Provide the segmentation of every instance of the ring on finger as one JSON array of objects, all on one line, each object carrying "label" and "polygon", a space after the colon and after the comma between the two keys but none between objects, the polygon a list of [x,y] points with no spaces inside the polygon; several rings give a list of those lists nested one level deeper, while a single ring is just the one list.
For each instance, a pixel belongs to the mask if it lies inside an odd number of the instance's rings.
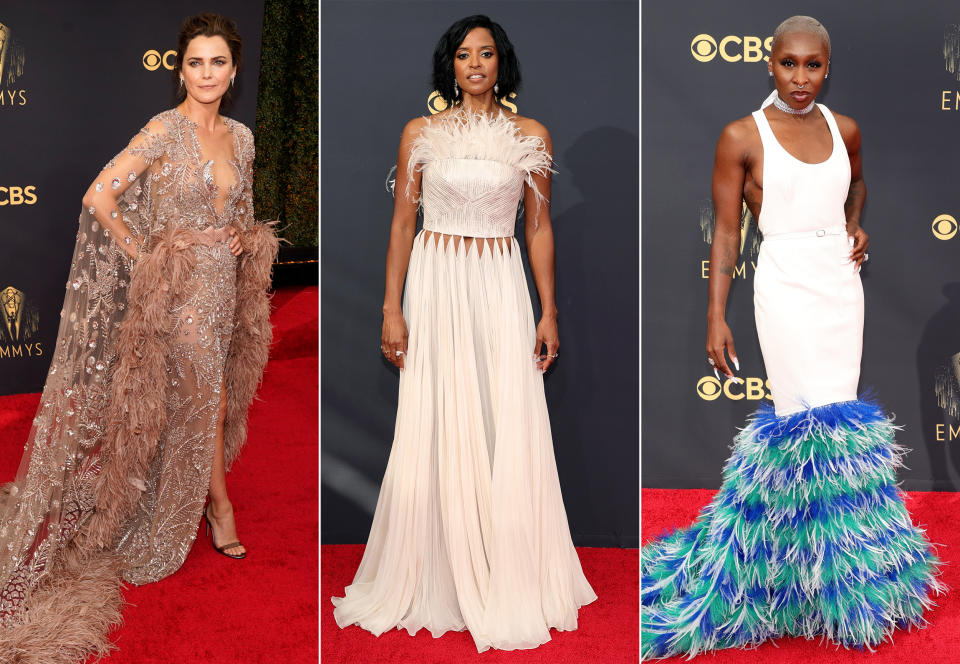
[{"label": "ring on finger", "polygon": [[400,357],[405,355],[404,351],[400,350],[395,351],[395,357]]}]

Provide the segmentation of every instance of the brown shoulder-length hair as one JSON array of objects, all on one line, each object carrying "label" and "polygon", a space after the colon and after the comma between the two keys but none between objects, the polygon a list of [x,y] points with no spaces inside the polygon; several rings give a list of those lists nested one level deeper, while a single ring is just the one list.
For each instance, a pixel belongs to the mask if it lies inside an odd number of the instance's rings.
[{"label": "brown shoulder-length hair", "polygon": [[[176,88],[175,98],[178,104],[186,98],[186,90],[180,84],[180,76],[183,64],[183,58],[188,45],[194,38],[201,36],[211,37],[216,36],[222,37],[228,45],[233,63],[239,73],[242,59],[242,39],[237,29],[235,21],[222,15],[207,12],[188,17],[183,21],[178,36],[176,61],[174,71],[174,84]],[[224,95],[221,105],[228,106],[232,100],[232,85]]]}]

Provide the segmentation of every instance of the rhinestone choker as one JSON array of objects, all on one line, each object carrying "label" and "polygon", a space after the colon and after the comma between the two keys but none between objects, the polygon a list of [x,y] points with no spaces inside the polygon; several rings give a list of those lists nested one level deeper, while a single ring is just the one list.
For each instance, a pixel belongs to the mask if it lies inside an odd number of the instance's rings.
[{"label": "rhinestone choker", "polygon": [[778,94],[774,96],[773,101],[774,106],[780,110],[793,115],[805,115],[812,111],[815,105],[815,100],[811,101],[809,105],[801,109],[794,109],[781,99]]}]

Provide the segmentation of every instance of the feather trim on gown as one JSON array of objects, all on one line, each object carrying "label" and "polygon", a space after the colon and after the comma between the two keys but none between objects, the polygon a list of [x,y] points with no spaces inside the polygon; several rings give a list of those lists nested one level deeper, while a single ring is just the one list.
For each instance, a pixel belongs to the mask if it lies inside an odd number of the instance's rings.
[{"label": "feather trim on gown", "polygon": [[772,406],[762,406],[734,442],[733,453],[724,468],[722,487],[692,525],[643,546],[641,558],[641,649],[643,659],[697,654],[709,650],[734,647],[745,648],[782,635],[810,637],[822,636],[845,647],[873,647],[891,638],[895,628],[926,625],[923,613],[935,605],[931,597],[947,590],[938,577],[940,563],[924,532],[912,523],[894,474],[906,450],[894,441],[895,427],[875,402],[859,400],[818,407],[778,418]]},{"label": "feather trim on gown", "polygon": [[[134,262],[88,208],[81,213],[54,356],[16,479],[0,492],[0,663],[73,664],[110,651],[109,629],[121,622],[122,582],[148,583],[175,572],[192,544],[209,480],[214,434],[222,386],[226,384],[225,455],[229,465],[246,441],[246,413],[261,378],[271,340],[268,286],[277,243],[272,224],[254,222],[252,194],[253,135],[243,124],[224,118],[233,138],[238,181],[228,189],[219,214],[210,198],[217,190],[203,180],[203,165],[191,122],[173,108],[155,117],[101,172],[99,184],[117,190],[116,214],[142,243],[140,257]],[[236,229],[246,252],[238,260],[232,257],[223,238],[227,223]],[[206,231],[221,230],[219,241]]]},{"label": "feather trim on gown", "polygon": [[[551,162],[541,140],[524,137],[507,117],[454,115],[428,123],[414,145],[410,166],[422,165],[421,189],[425,228],[413,240],[402,309],[409,333],[405,369],[401,372],[394,438],[362,562],[343,597],[333,597],[334,616],[339,627],[358,625],[378,636],[389,629],[405,629],[412,635],[424,627],[436,637],[449,630],[469,630],[478,651],[533,648],[551,639],[550,629],[576,630],[578,609],[596,599],[573,546],[560,489],[542,377],[532,358],[536,334],[519,244],[513,236],[523,183],[535,172],[545,172]],[[502,238],[500,242],[456,242],[447,236]]]}]

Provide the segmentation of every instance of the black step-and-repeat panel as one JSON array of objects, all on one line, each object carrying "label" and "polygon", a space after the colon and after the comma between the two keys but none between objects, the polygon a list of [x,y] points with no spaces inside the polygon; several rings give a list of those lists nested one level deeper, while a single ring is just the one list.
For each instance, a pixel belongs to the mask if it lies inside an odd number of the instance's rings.
[{"label": "black step-and-repeat panel", "polygon": [[862,269],[866,316],[861,382],[904,427],[897,439],[913,449],[900,473],[905,489],[960,489],[960,260],[960,193],[957,151],[960,144],[960,5],[932,0],[916,0],[907,6],[898,0],[841,3],[813,0],[800,7],[754,0],[726,3],[687,1],[643,4],[642,15],[642,333],[642,485],[649,488],[717,487],[735,430],[769,395],[753,318],[752,282],[760,241],[754,220],[745,212],[739,262],[727,309],[745,384],[716,380],[708,367],[705,351],[707,283],[712,226],[711,175],[716,142],[724,125],[757,109],[773,88],[765,68],[774,28],[798,10],[818,18],[829,31],[832,43],[830,75],[818,100],[839,113],[852,116],[860,125],[867,200],[862,225],[871,237],[870,260]]},{"label": "black step-and-repeat panel", "polygon": [[243,63],[235,84],[233,106],[225,113],[254,129],[263,2],[207,2],[201,7],[187,0],[146,3],[94,3],[47,0],[40,2],[0,2],[0,395],[41,390],[53,351],[83,192],[105,163],[122,149],[152,116],[174,105],[173,70],[179,26],[185,17],[206,10],[234,18],[243,39]]},{"label": "black step-and-repeat panel", "polygon": [[544,378],[563,495],[576,545],[637,546],[638,383],[636,373],[638,332],[638,6],[637,2],[325,2],[321,4],[322,358],[322,542],[329,543],[365,542],[392,440],[398,388],[398,377],[379,353],[385,260],[393,203],[390,190],[401,130],[409,119],[432,112],[430,79],[433,48],[445,30],[459,18],[482,12],[503,26],[515,47],[523,70],[524,86],[506,102],[520,114],[538,119],[551,131],[557,175],[553,179],[551,210],[556,242],[557,305],[559,309],[560,359]]}]

